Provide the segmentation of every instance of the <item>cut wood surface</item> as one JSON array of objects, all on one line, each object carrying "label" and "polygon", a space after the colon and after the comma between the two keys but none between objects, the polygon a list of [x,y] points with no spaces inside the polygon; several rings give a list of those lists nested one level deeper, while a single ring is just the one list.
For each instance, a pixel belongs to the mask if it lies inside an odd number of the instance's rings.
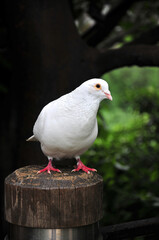
[{"label": "cut wood surface", "polygon": [[102,217],[102,205],[103,183],[102,177],[97,174],[92,172],[88,174],[81,171],[76,173],[67,168],[61,169],[63,173],[50,173],[52,174],[45,173],[37,174],[37,170],[41,170],[42,166],[26,166],[15,171],[5,179],[5,219],[10,223],[22,226],[44,228],[57,228],[74,227],[86,225],[99,221]]}]

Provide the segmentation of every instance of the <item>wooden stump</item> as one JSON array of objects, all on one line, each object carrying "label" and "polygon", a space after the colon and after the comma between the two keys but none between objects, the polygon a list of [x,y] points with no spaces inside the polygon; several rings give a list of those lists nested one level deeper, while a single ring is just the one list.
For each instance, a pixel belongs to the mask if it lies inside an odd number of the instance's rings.
[{"label": "wooden stump", "polygon": [[71,173],[71,169],[62,169],[63,173],[51,173],[51,175],[45,173],[37,174],[37,171],[41,169],[41,166],[27,166],[17,170],[8,176],[5,180],[5,218],[9,223],[18,225],[20,226],[36,228],[47,228],[51,229],[60,228],[77,227],[92,224],[98,221],[102,218],[102,200],[103,184],[102,177],[95,173],[88,174],[81,172]]}]

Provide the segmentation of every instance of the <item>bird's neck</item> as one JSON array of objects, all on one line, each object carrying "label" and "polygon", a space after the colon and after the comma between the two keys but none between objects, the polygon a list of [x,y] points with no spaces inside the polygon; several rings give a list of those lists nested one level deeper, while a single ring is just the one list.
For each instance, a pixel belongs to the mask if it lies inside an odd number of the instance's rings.
[{"label": "bird's neck", "polygon": [[71,98],[73,103],[76,107],[76,108],[79,113],[80,114],[85,115],[86,119],[87,117],[92,118],[96,118],[97,112],[99,107],[100,101],[99,99],[91,95],[81,94],[82,93],[77,91],[79,90],[77,88],[76,91],[71,92]]}]

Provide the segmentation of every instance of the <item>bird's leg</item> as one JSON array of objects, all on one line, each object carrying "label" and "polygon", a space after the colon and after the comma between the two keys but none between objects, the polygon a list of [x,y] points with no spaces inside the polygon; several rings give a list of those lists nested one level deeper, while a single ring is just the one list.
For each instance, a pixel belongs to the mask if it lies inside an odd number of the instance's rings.
[{"label": "bird's leg", "polygon": [[48,157],[49,162],[48,163],[48,164],[45,168],[40,170],[37,172],[38,174],[46,171],[50,174],[52,173],[50,171],[60,172],[61,174],[61,171],[60,170],[53,167],[52,164],[52,158]]},{"label": "bird's leg", "polygon": [[77,168],[73,169],[72,172],[76,172],[77,171],[82,170],[87,173],[90,174],[90,171],[98,171],[96,169],[92,168],[90,168],[84,165],[80,159],[79,155],[77,158],[76,156],[77,164]]}]

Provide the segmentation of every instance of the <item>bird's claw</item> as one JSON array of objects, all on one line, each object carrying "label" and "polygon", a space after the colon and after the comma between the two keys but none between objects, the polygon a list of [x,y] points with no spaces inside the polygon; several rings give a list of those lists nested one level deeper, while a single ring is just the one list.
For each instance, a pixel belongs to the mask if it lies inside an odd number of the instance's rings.
[{"label": "bird's claw", "polygon": [[[50,169],[50,170],[45,170],[45,171],[42,171],[43,169],[38,171],[37,174],[43,173],[42,172],[46,172],[47,171],[48,174],[51,174],[51,171],[58,172],[58,173],[62,173],[59,169]],[[50,170],[52,170],[50,171]]]},{"label": "bird's claw", "polygon": [[40,170],[36,173],[39,174],[43,172],[46,172],[46,170],[48,174],[51,174],[51,171],[62,173],[61,172],[60,170],[53,167],[49,165],[43,169]]},{"label": "bird's claw", "polygon": [[90,171],[97,172],[97,170],[93,168],[90,168],[84,165],[81,161],[82,160],[80,160],[77,165],[77,168],[74,169],[70,172],[76,172],[80,170],[82,170],[88,174],[90,174]]}]

